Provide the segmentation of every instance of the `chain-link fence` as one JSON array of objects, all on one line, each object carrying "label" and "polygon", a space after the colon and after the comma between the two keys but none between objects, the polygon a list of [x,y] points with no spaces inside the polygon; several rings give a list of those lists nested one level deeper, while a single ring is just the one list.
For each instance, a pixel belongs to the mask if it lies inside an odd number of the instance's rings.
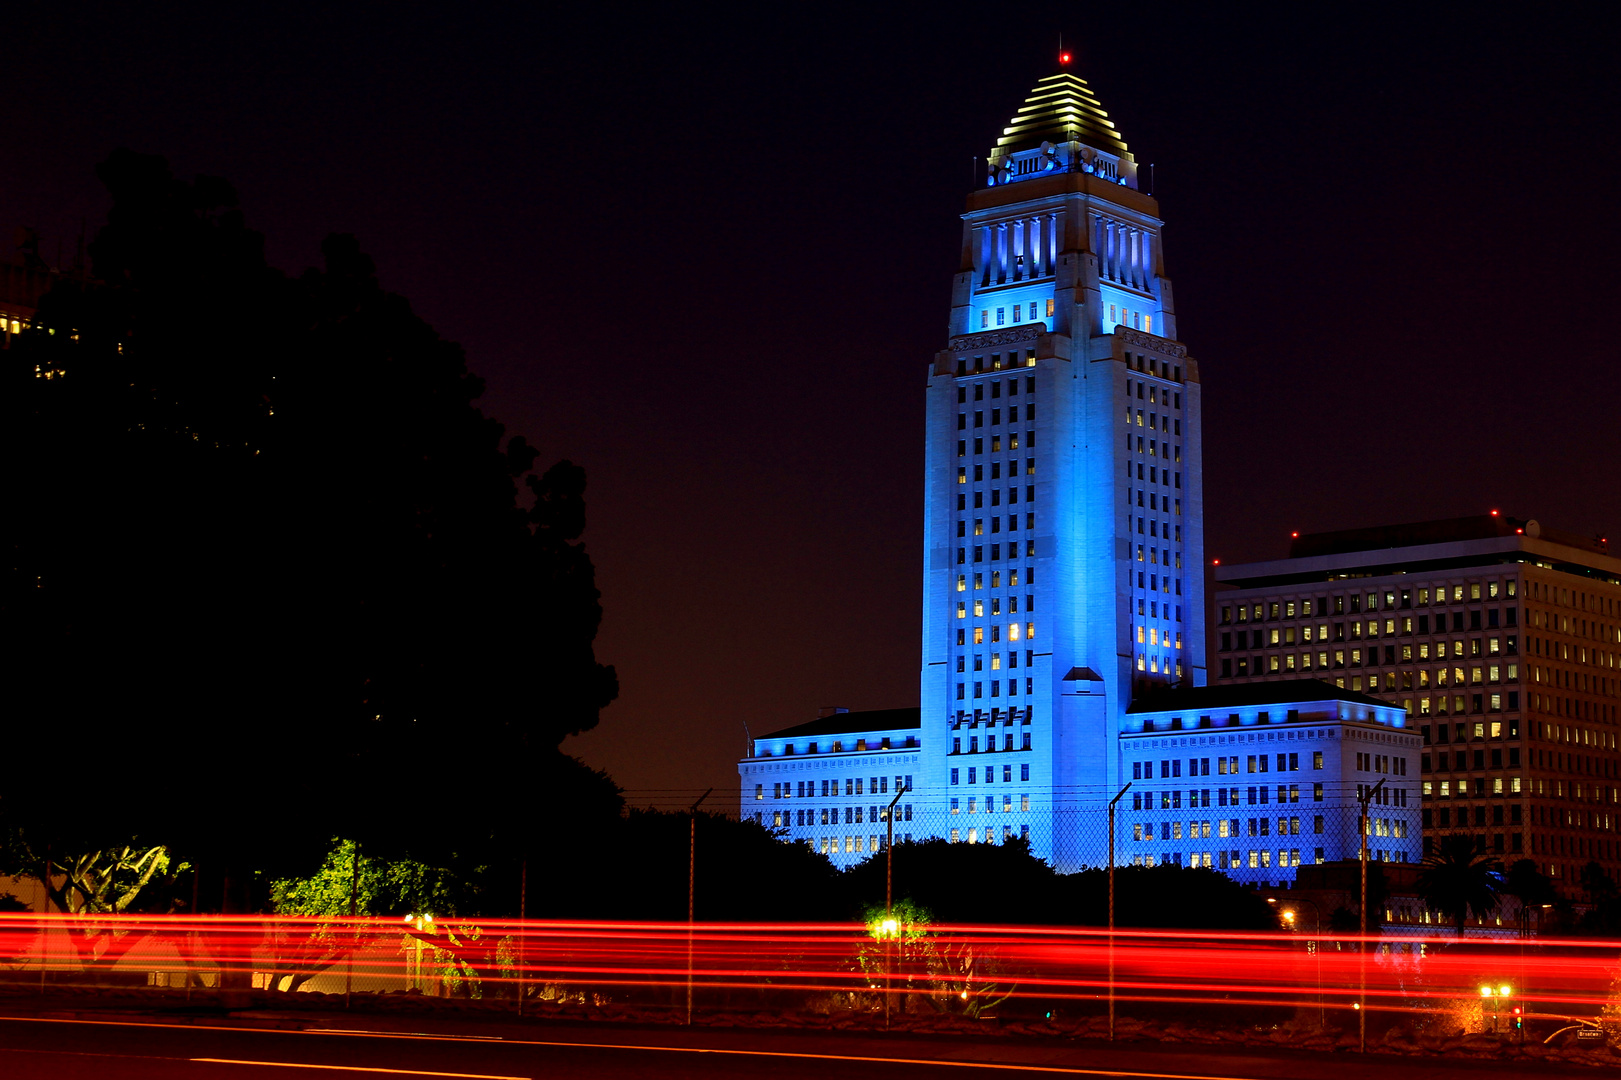
[{"label": "chain-link fence", "polygon": [[1096,1027],[1114,1004],[1124,1016],[1173,1018],[1184,1026],[1305,1023],[1338,1027],[1369,1011],[1418,1023],[1483,1024],[1480,986],[1491,986],[1490,1004],[1523,1016],[1594,1014],[1609,1006],[1615,947],[1607,942],[1479,943],[1456,950],[1445,936],[1394,941],[1285,932],[1257,934],[1036,929],[1016,926],[927,924],[898,909],[892,919],[877,913],[870,924],[591,923],[461,919],[423,920],[0,915],[0,992],[12,997],[70,995],[82,1005],[208,1003],[288,1007],[477,1008],[512,1015],[735,1023],[740,1015],[795,1026],[878,1023],[881,1016],[910,1027],[986,1019]]},{"label": "chain-link fence", "polygon": [[[947,795],[926,795],[902,789],[883,802],[851,794],[825,797],[765,791],[753,810],[745,798],[743,815],[774,831],[785,842],[805,844],[842,868],[883,851],[887,844],[939,840],[965,844],[1028,843],[1031,852],[1066,873],[1110,864],[1110,800],[1116,793],[1084,788],[1037,789],[1019,781],[1015,766],[982,766],[972,785],[960,779]],[[1152,782],[1129,787],[1116,803],[1113,816],[1113,856],[1115,866],[1175,865],[1218,869],[1241,882],[1283,887],[1300,867],[1360,858],[1359,819],[1356,787],[1294,782],[1214,788],[1186,783],[1172,787]],[[1397,805],[1373,799],[1367,809],[1368,858],[1379,863],[1417,864],[1423,857],[1419,809],[1413,799]]]}]

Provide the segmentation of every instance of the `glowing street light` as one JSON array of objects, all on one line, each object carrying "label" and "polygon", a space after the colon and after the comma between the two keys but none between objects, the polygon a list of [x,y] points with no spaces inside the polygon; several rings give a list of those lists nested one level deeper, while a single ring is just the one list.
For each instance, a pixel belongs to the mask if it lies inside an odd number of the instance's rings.
[{"label": "glowing street light", "polygon": [[[1315,901],[1301,897],[1297,902],[1310,906],[1314,914],[1314,924],[1313,937],[1306,942],[1307,951],[1312,953],[1316,961],[1316,973],[1319,1002],[1319,1027],[1326,1025],[1322,993],[1321,958],[1319,943],[1316,939],[1321,933],[1321,911]],[[1297,924],[1298,912],[1293,908],[1280,908],[1279,916],[1292,932],[1299,929]],[[1267,897],[1267,903],[1277,905],[1280,901],[1275,897]]]},{"label": "glowing street light", "polygon": [[[403,920],[405,925],[415,931],[417,935],[425,933],[433,933],[434,916],[430,913],[406,914]],[[423,944],[421,937],[413,935],[415,946],[414,968],[412,983],[416,989],[421,989],[421,967]]]},{"label": "glowing street light", "polygon": [[1498,1017],[1501,1007],[1501,1002],[1512,996],[1513,988],[1511,984],[1505,983],[1495,986],[1483,983],[1479,988],[1482,999],[1491,1003],[1493,1019],[1493,1033],[1496,1033],[1498,1025]]}]

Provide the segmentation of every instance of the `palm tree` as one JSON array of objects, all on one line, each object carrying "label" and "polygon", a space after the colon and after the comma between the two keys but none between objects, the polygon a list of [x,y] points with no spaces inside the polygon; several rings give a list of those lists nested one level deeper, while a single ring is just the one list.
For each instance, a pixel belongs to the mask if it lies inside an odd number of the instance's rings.
[{"label": "palm tree", "polygon": [[1415,885],[1428,906],[1454,919],[1461,939],[1468,916],[1483,918],[1495,911],[1500,903],[1501,863],[1477,848],[1475,838],[1468,834],[1455,833],[1441,837],[1431,855],[1426,857]]},{"label": "palm tree", "polygon": [[[1520,859],[1511,864],[1505,873],[1501,890],[1503,894],[1516,897],[1519,901],[1522,932],[1528,936],[1531,931],[1530,915],[1554,904],[1559,899],[1551,880],[1537,870],[1535,861],[1528,859]],[[1540,934],[1542,925],[1539,917],[1537,927]]]},{"label": "palm tree", "polygon": [[1579,875],[1580,886],[1587,894],[1590,902],[1596,907],[1602,905],[1605,901],[1615,898],[1617,894],[1616,882],[1609,876],[1600,863],[1595,860],[1585,865]]}]

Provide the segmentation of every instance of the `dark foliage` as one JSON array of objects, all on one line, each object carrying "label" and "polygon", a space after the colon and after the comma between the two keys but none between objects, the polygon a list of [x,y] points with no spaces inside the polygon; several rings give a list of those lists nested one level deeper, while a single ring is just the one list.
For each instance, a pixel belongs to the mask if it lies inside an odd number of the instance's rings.
[{"label": "dark foliage", "polygon": [[1425,860],[1416,882],[1417,889],[1429,907],[1452,918],[1456,924],[1458,938],[1463,939],[1467,918],[1483,918],[1496,911],[1500,901],[1502,863],[1478,849],[1474,835],[1453,833],[1440,837],[1431,853]]},{"label": "dark foliage", "polygon": [[[895,846],[894,895],[928,908],[939,922],[1103,926],[1108,922],[1108,872],[1099,869],[1061,875],[1030,853],[1026,843],[1017,841],[996,845],[964,845],[938,839]],[[1276,929],[1276,912],[1258,895],[1216,871],[1169,866],[1117,868],[1115,876],[1117,927],[1207,929]],[[853,915],[884,900],[885,860],[880,854],[844,872],[846,915]],[[987,904],[988,891],[1011,902]]]},{"label": "dark foliage", "polygon": [[[695,913],[703,921],[835,920],[844,916],[839,904],[838,873],[824,857],[799,844],[782,844],[769,830],[753,822],[700,812],[696,820]],[[685,813],[632,810],[618,826],[615,846],[603,852],[602,870],[591,892],[577,900],[574,912],[619,918],[686,920],[691,818]]]},{"label": "dark foliage", "polygon": [[[1059,876],[1043,861],[1032,856],[1027,843],[1018,839],[1004,844],[953,844],[939,838],[896,845],[894,853],[894,898],[906,898],[928,909],[939,923],[980,923],[991,921],[1038,925],[1063,921],[1059,911],[1058,888]],[[846,910],[841,915],[852,916],[885,899],[886,858],[880,853],[843,872]],[[986,891],[978,886],[992,882],[997,895],[1017,899],[1017,903],[986,905]]]},{"label": "dark foliage", "polygon": [[[144,838],[238,885],[249,877],[322,852],[335,832],[430,859],[488,860],[519,847],[548,773],[577,774],[556,750],[564,735],[589,729],[618,691],[613,670],[597,663],[591,646],[601,615],[591,562],[583,547],[585,472],[565,461],[535,476],[533,449],[474,407],[483,389],[459,350],[378,285],[372,264],[350,236],[327,239],[324,267],[291,279],[271,267],[224,180],[178,181],[161,159],[119,151],[98,169],[113,205],[92,246],[93,281],[62,283],[43,300],[35,328],[0,360],[0,536],[7,554],[0,606],[10,664],[11,742],[0,801],[10,825],[65,850]],[[578,787],[617,809],[617,791],[582,778]]]},{"label": "dark foliage", "polygon": [[[1125,867],[1116,870],[1116,926],[1154,928],[1260,930],[1277,929],[1277,914],[1260,895],[1213,869],[1161,865],[1153,867]],[[1107,871],[1088,870],[1063,878],[1061,924],[1106,925]]]}]

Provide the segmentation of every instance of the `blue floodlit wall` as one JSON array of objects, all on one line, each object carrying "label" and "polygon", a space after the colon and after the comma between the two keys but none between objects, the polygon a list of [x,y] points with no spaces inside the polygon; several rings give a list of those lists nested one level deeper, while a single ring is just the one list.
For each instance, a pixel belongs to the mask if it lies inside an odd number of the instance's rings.
[{"label": "blue floodlit wall", "polygon": [[1360,794],[1380,784],[1368,810],[1369,851],[1371,860],[1404,863],[1421,861],[1420,736],[1406,728],[1405,710],[1356,696],[1355,700],[1326,698],[1248,706],[1179,708],[1133,713],[1124,718],[1120,742],[1121,773],[1132,786],[1118,806],[1117,864],[1206,866],[1221,870],[1239,882],[1269,887],[1292,885],[1298,865],[1359,858]]},{"label": "blue floodlit wall", "polygon": [[1116,737],[1132,695],[1168,685],[1204,685],[1200,416],[1197,365],[1177,341],[1169,281],[1161,273],[1157,203],[1098,164],[1106,154],[1081,162],[1062,147],[1025,172],[992,174],[1002,181],[972,195],[964,218],[963,261],[954,282],[950,341],[932,364],[926,398],[924,598],[920,695],[924,748],[921,787],[950,795],[951,775],[1013,758],[1030,765],[1038,798],[1029,823],[1034,851],[1064,870],[1102,863],[1105,833],[1092,818],[1120,784]]}]

